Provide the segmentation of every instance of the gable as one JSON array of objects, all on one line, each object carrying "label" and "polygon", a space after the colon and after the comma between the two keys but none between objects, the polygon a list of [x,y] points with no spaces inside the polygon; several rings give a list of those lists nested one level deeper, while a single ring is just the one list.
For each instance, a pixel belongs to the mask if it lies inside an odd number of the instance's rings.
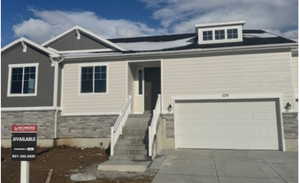
[{"label": "gable", "polygon": [[80,36],[78,40],[77,34],[75,30],[72,31],[54,41],[47,45],[45,46],[53,48],[59,51],[76,50],[98,49],[113,49],[112,47],[106,44],[101,42],[81,31],[78,32],[80,32]]}]

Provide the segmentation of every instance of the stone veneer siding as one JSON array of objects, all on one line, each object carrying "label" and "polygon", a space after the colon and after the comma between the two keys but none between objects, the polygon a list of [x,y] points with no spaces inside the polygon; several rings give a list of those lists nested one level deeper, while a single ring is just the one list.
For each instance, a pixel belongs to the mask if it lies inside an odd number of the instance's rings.
[{"label": "stone veneer siding", "polygon": [[282,114],[284,126],[284,129],[285,139],[298,139],[298,113],[296,112],[292,112],[290,113],[284,113]]},{"label": "stone veneer siding", "polygon": [[165,121],[166,131],[166,137],[169,138],[174,138],[174,115],[172,114],[162,114],[161,116],[161,120],[164,120]]},{"label": "stone veneer siding", "polygon": [[3,139],[7,139],[11,138],[11,125],[14,124],[37,124],[38,126],[38,138],[43,139],[50,139],[54,137],[54,123],[55,111],[51,110],[53,111],[2,111],[1,114],[1,138]]},{"label": "stone veneer siding", "polygon": [[[285,139],[298,139],[298,113],[296,112],[292,112],[294,113],[282,113],[284,128]],[[161,118],[165,120],[166,126],[166,137],[169,138],[174,138],[174,115],[172,114],[165,114],[161,115]]]},{"label": "stone veneer siding", "polygon": [[58,138],[109,138],[110,136],[110,128],[115,122],[118,116],[119,115],[102,115],[80,116],[60,116],[59,114],[58,127]]}]

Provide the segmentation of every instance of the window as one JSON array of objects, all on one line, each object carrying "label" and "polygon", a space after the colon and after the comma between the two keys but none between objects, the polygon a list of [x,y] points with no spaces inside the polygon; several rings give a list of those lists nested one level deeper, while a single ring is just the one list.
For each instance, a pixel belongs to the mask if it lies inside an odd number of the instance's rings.
[{"label": "window", "polygon": [[215,30],[215,38],[216,40],[220,40],[225,39],[225,30]]},{"label": "window", "polygon": [[238,37],[238,30],[236,29],[228,29],[227,32],[227,39],[237,39]]},{"label": "window", "polygon": [[213,38],[212,31],[203,31],[203,38],[204,42],[206,40],[213,40]]},{"label": "window", "polygon": [[37,68],[38,64],[12,64],[14,65],[9,65],[9,84],[8,88],[9,92],[8,91],[8,96],[31,96],[36,95],[37,79]]},{"label": "window", "polygon": [[106,87],[107,85],[107,66],[87,66],[81,68],[81,93],[105,93],[107,89]]},{"label": "window", "polygon": [[138,93],[139,95],[143,95],[143,72],[140,68],[140,70],[138,70]]}]

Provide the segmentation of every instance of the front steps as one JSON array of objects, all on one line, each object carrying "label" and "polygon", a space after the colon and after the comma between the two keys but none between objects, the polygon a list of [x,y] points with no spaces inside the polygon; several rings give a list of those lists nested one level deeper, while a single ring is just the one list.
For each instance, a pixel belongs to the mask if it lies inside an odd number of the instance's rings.
[{"label": "front steps", "polygon": [[110,157],[110,160],[99,165],[98,166],[98,170],[105,171],[116,171],[141,172],[145,171],[149,163],[150,158],[148,156],[148,152],[147,148],[148,144],[148,127],[152,116],[149,112],[145,114],[130,114],[123,129],[123,134],[119,138],[117,143],[114,149],[114,156]]},{"label": "front steps", "polygon": [[149,122],[151,119],[151,114],[143,114],[139,115],[135,114],[130,114],[123,129],[123,133],[120,137],[115,147],[114,152],[114,156],[110,158],[113,160],[123,160],[140,161],[144,161],[148,160],[147,141],[148,143],[147,136],[147,130]]}]

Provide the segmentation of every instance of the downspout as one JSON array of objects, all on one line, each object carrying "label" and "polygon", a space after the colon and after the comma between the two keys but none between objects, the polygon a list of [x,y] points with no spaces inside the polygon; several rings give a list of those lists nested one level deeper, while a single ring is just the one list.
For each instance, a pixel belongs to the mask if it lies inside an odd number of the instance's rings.
[{"label": "downspout", "polygon": [[49,58],[54,66],[54,88],[53,101],[53,105],[55,109],[54,124],[54,145],[56,145],[57,133],[58,114],[59,111],[57,103],[58,90],[58,86],[59,68],[59,63],[63,61],[64,59],[65,58],[61,57],[57,60],[56,60],[52,57]]}]

